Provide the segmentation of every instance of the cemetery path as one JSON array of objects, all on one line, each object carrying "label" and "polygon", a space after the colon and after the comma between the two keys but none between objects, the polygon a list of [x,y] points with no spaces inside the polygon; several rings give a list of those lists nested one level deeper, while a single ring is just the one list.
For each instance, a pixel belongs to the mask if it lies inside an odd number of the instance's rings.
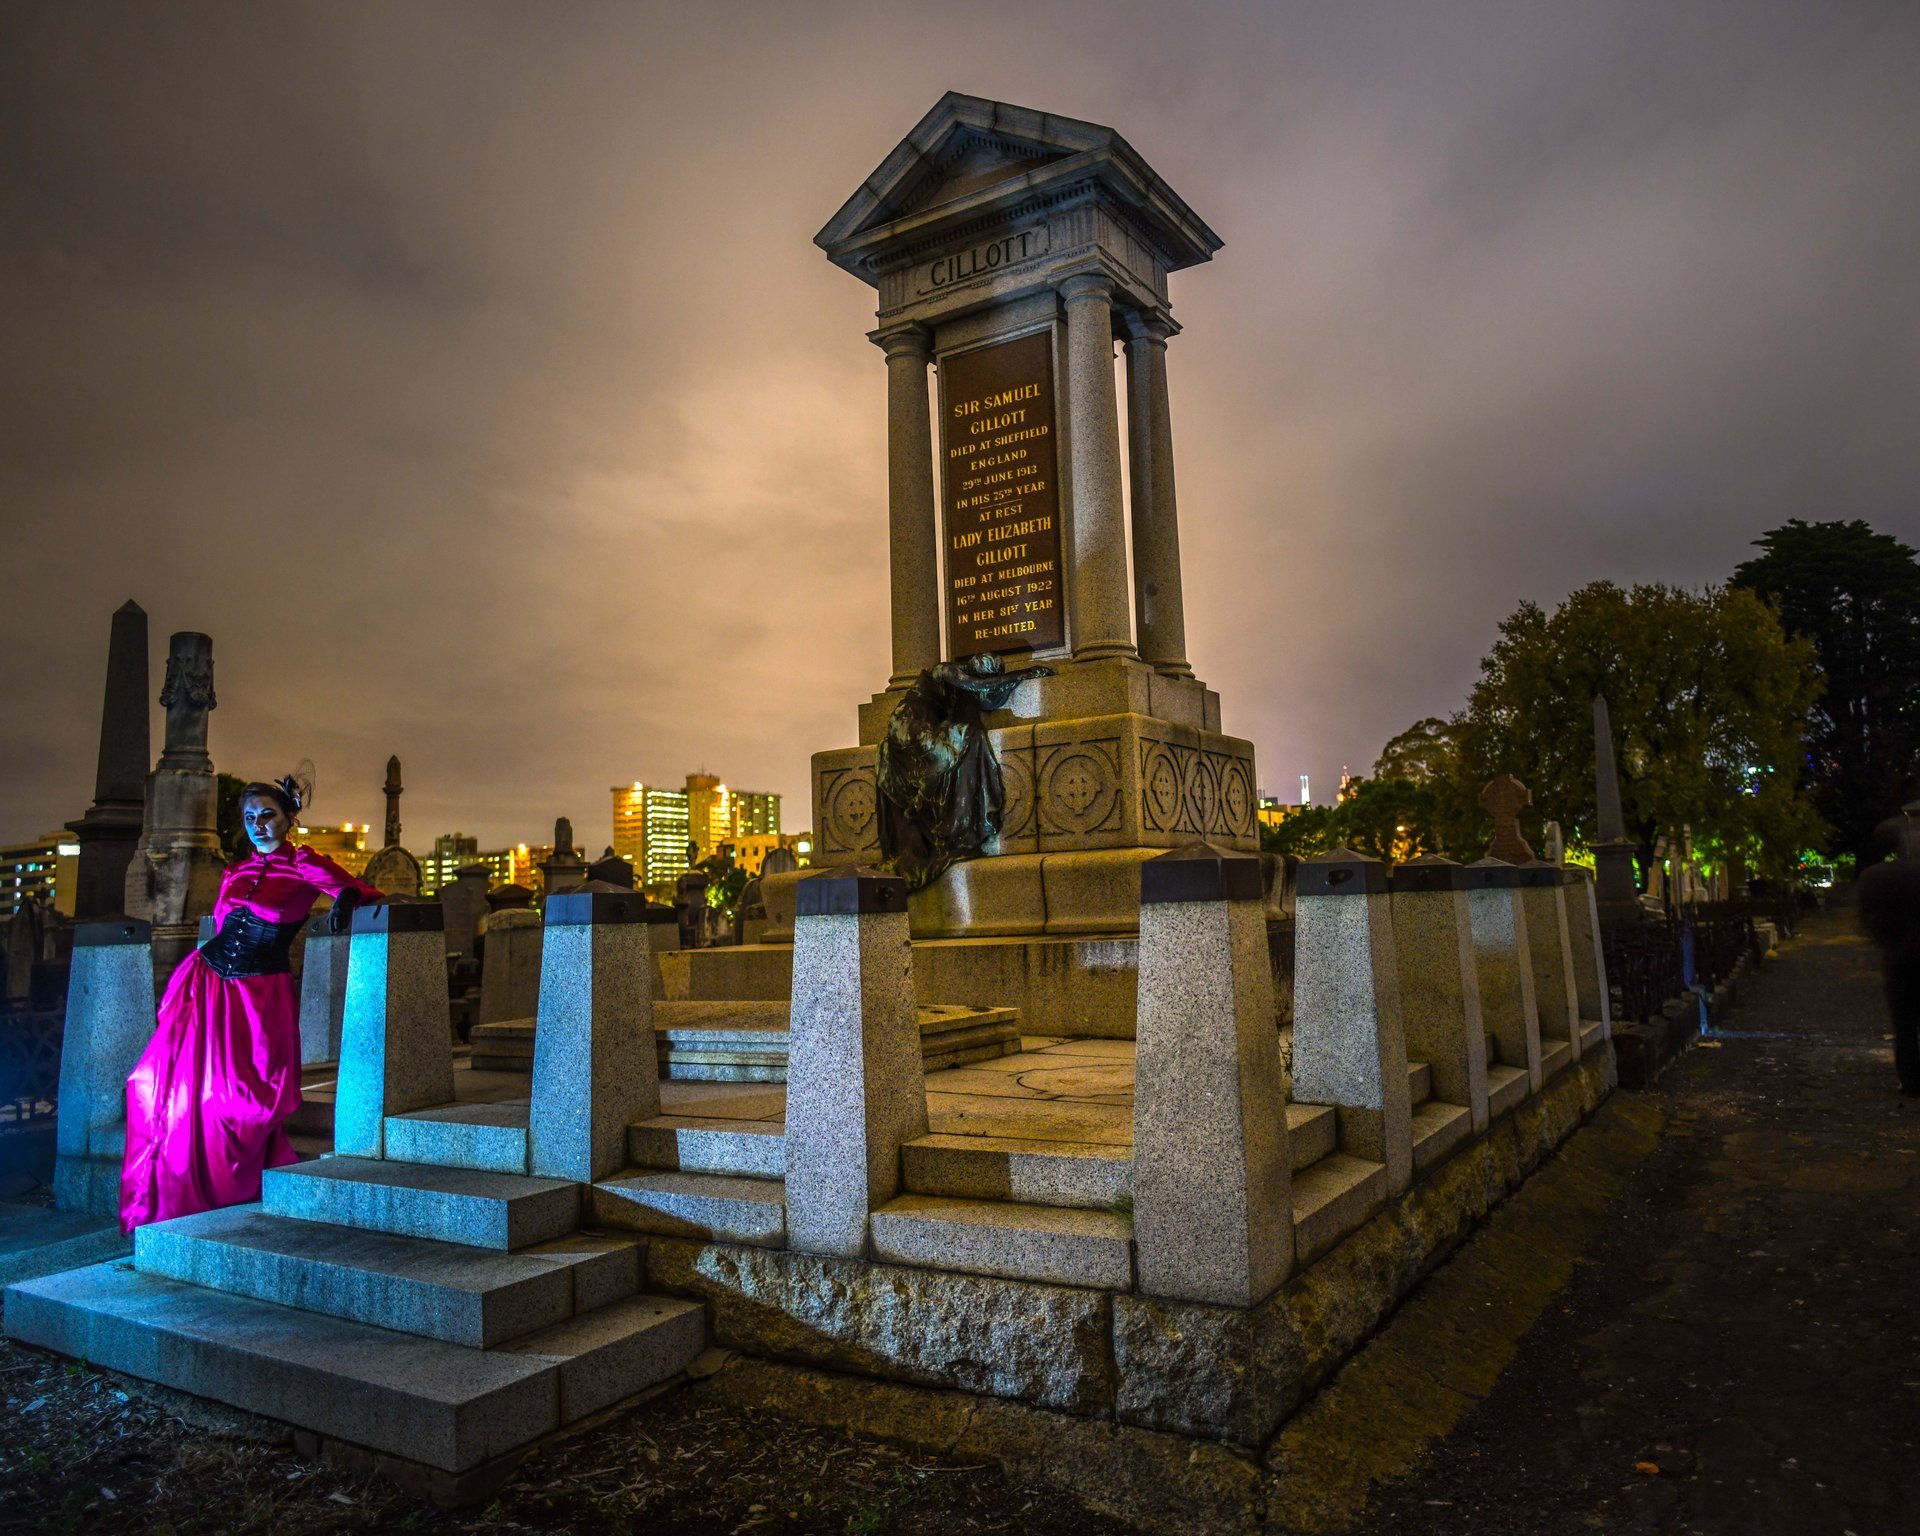
[{"label": "cemetery path", "polygon": [[[1897,1095],[1876,959],[1845,909],[1816,915],[1735,1001],[1716,1037],[1701,1043],[1650,1094],[1620,1095],[1428,1285],[1471,1283],[1474,1266],[1504,1261],[1483,1280],[1492,1313],[1561,1262],[1554,1235],[1573,1237],[1569,1279],[1528,1328],[1523,1318],[1487,1390],[1477,1391],[1457,1334],[1439,1342],[1450,1369],[1414,1377],[1401,1416],[1441,1430],[1402,1481],[1383,1479],[1365,1516],[1350,1524],[1353,1501],[1288,1497],[1282,1476],[1269,1512],[1275,1529],[1353,1530],[1360,1535],[1620,1531],[1866,1536],[1920,1529],[1920,1291],[1913,1254],[1920,1223],[1920,1102]],[[1413,1360],[1452,1321],[1424,1305],[1421,1292],[1376,1344]],[[1369,1350],[1284,1434],[1279,1450],[1365,1386]],[[1589,1222],[1596,1165],[1608,1163],[1608,1136],[1619,1193]],[[1533,1229],[1539,1244],[1512,1241],[1514,1226]]]}]

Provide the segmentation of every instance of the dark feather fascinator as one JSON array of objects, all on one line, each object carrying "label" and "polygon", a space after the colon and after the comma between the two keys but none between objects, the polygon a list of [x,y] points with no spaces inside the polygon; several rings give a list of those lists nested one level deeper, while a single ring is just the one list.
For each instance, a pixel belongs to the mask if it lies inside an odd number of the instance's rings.
[{"label": "dark feather fascinator", "polygon": [[293,815],[298,816],[313,804],[316,787],[315,768],[311,759],[303,759],[289,775],[276,781],[277,786],[286,797]]}]

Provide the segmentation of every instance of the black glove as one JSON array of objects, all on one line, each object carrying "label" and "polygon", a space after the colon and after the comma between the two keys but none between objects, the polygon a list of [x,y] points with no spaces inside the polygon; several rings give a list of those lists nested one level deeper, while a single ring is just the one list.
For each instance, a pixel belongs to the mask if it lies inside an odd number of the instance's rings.
[{"label": "black glove", "polygon": [[332,934],[349,933],[353,911],[361,905],[363,898],[361,892],[351,887],[341,889],[327,918],[327,931]]}]

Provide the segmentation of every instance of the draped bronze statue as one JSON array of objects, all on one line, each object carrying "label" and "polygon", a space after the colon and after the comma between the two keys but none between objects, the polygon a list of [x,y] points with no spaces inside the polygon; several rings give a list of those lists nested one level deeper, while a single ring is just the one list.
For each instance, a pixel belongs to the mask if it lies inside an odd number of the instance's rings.
[{"label": "draped bronze statue", "polygon": [[1005,795],[1002,773],[982,720],[986,712],[1004,707],[1016,688],[1027,679],[1054,675],[1041,665],[1008,673],[998,655],[984,654],[923,670],[894,711],[877,753],[878,838],[886,867],[905,878],[911,891],[930,883],[952,864],[992,851],[999,835]]}]

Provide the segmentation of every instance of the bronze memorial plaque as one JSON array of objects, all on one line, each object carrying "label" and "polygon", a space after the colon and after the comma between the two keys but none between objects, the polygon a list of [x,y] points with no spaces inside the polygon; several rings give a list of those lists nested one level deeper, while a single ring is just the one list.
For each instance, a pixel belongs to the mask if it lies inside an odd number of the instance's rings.
[{"label": "bronze memorial plaque", "polygon": [[948,357],[941,362],[942,445],[949,655],[955,659],[984,652],[1022,651],[1060,645],[1065,639],[1051,334],[1046,331]]}]

